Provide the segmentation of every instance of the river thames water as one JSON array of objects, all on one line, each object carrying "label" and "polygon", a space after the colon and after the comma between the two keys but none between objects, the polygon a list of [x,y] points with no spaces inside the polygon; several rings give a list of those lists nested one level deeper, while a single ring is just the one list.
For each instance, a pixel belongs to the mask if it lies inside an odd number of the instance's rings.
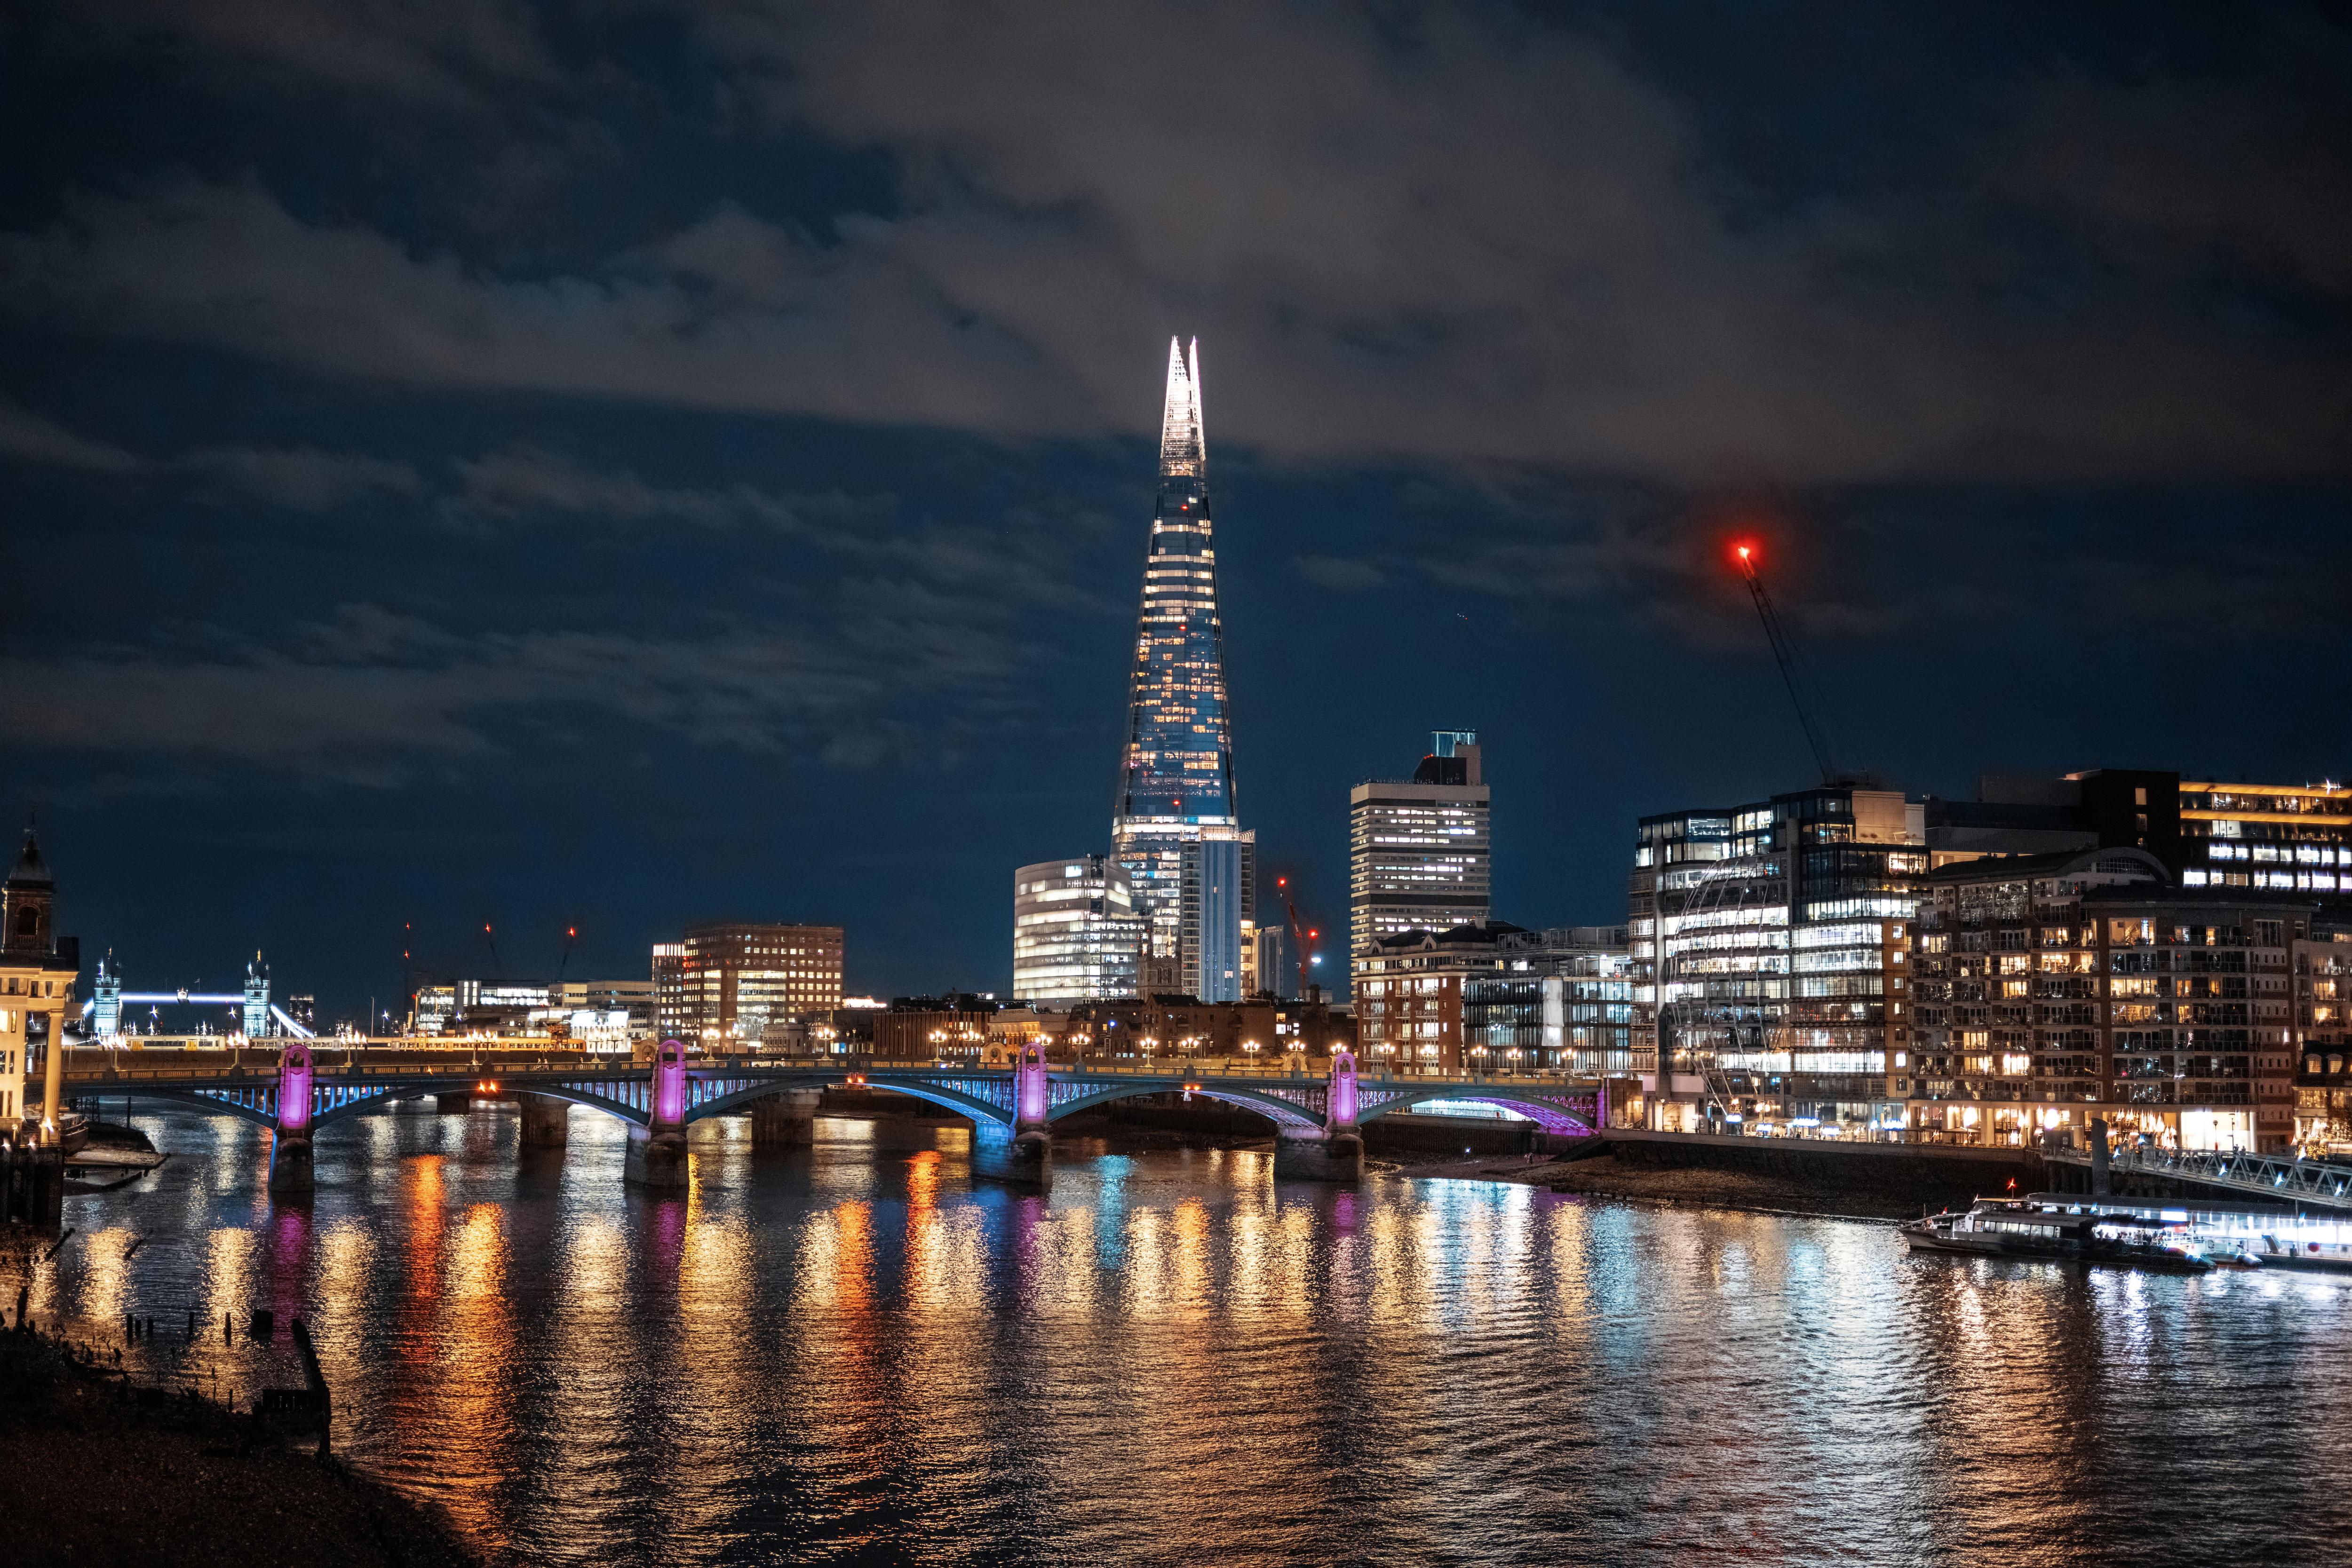
[{"label": "river thames water", "polygon": [[[619,1124],[575,1109],[569,1150],[519,1155],[512,1110],[368,1116],[320,1134],[315,1197],[273,1203],[263,1188],[268,1137],[247,1123],[173,1113],[135,1118],[173,1160],[133,1189],[68,1200],[77,1237],[33,1278],[33,1311],[85,1337],[118,1338],[123,1313],[155,1316],[159,1333],[124,1352],[143,1381],[171,1373],[224,1392],[299,1382],[286,1322],[311,1322],[336,1399],[335,1446],[359,1466],[438,1503],[485,1546],[548,1563],[1617,1563],[1712,1557],[1881,1563],[2336,1562],[2352,1561],[2352,1284],[2275,1272],[2184,1277],[1908,1256],[1884,1225],[1612,1204],[1490,1183],[1374,1177],[1354,1190],[1273,1184],[1266,1155],[1065,1145],[1049,1197],[971,1183],[961,1130],[820,1119],[814,1150],[753,1152],[740,1121],[697,1127],[692,1190],[669,1198],[623,1188]],[[245,1338],[252,1308],[276,1311],[272,1344]]]}]

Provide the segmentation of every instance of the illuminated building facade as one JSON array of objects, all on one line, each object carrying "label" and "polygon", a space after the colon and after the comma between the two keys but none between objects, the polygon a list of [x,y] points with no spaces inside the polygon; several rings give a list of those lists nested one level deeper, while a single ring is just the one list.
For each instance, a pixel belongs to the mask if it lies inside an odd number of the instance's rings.
[{"label": "illuminated building facade", "polygon": [[2352,1152],[2352,909],[2339,903],[2331,918],[2315,922],[2308,934],[2290,944],[2292,979],[2294,993],[2297,1107],[2295,1141],[2302,1146],[2332,1153]]},{"label": "illuminated building facade", "polygon": [[1138,995],[1141,956],[1149,936],[1148,921],[1136,910],[1124,868],[1107,855],[1084,855],[1024,866],[1014,873],[1013,995],[1025,1001],[1052,1006]]},{"label": "illuminated building facade", "polygon": [[844,930],[838,926],[714,921],[688,928],[679,959],[678,983],[683,995],[680,1039],[716,1047],[729,1042],[758,1042],[768,1025],[803,1014],[838,1009],[843,1001]]},{"label": "illuminated building facade", "polygon": [[684,976],[685,947],[683,943],[661,943],[652,946],[650,987],[653,999],[654,1035],[656,1040],[688,1039],[696,1022],[689,1011]]},{"label": "illuminated building facade", "polygon": [[1633,1052],[1652,1125],[1690,1131],[1720,1121],[1859,1131],[1900,1126],[1889,1064],[1906,1046],[1910,934],[1927,867],[1924,808],[1897,792],[1841,784],[1787,794],[1746,806],[1680,811],[1641,819],[1629,891],[1629,941],[1635,1017]]},{"label": "illuminated building facade", "polygon": [[1896,1056],[1895,1087],[1906,1094],[1914,1134],[1939,1141],[2019,1145],[2054,1134],[2082,1146],[2094,1115],[2126,1139],[2145,1135],[2168,1147],[2280,1150],[2296,1138],[2300,1060],[2310,1036],[2340,1022],[2340,1012],[2321,1019],[2321,993],[2338,949],[2319,926],[2320,904],[2302,890],[2181,886],[2153,851],[2107,847],[2065,855],[1979,860],[1936,869],[1920,914],[1914,975],[1915,1022],[1908,1060]]},{"label": "illuminated building facade", "polygon": [[[58,1061],[67,1017],[75,1008],[74,991],[79,969],[79,939],[55,936],[55,884],[33,831],[26,832],[18,861],[0,888],[0,1133],[21,1144],[26,1136],[20,1124],[31,1117],[27,1090],[44,1082],[49,1062]],[[31,1097],[40,1102],[47,1087]],[[42,1042],[37,1050],[36,1030]]]},{"label": "illuminated building facade", "polygon": [[2145,849],[2168,866],[2183,887],[2231,887],[2333,896],[2352,893],[2352,787],[2326,780],[2300,785],[2217,782],[2154,770],[2095,769],[2051,779],[1987,775],[1979,780],[1976,801],[1927,801],[1927,841],[1935,866],[1986,856],[2045,853],[2097,847]]},{"label": "illuminated building facade", "polygon": [[2352,787],[2330,782],[2302,786],[2235,784],[2182,780],[2176,786],[2180,835],[2179,867],[2182,884],[2289,892],[2327,899],[2352,893]]},{"label": "illuminated building facade", "polygon": [[[1126,872],[1135,906],[1150,925],[1146,967],[1169,966],[1184,984],[1208,984],[1230,967],[1238,979],[1238,919],[1254,913],[1246,897],[1254,873],[1255,836],[1239,827],[1222,640],[1196,340],[1190,357],[1171,340],[1164,402],[1159,489],[1150,532],[1130,687],[1129,711],[1112,826],[1112,856]],[[1193,923],[1187,930],[1187,866],[1195,873]],[[1234,846],[1188,859],[1187,848],[1206,841]],[[1241,857],[1237,879],[1230,858]]]},{"label": "illuminated building facade", "polygon": [[1365,1061],[1375,1065],[1408,1064],[1454,1071],[1571,1070],[1596,1077],[1631,1075],[1634,1017],[1632,964],[1623,926],[1556,928],[1538,933],[1499,921],[1442,931],[1416,930],[1383,936],[1354,961],[1354,1003]]},{"label": "illuminated building facade", "polygon": [[1381,938],[1414,930],[1439,931],[1486,922],[1490,913],[1491,844],[1488,789],[1482,776],[1482,752],[1473,731],[1443,731],[1410,781],[1367,781],[1350,790],[1350,955],[1366,955]]}]

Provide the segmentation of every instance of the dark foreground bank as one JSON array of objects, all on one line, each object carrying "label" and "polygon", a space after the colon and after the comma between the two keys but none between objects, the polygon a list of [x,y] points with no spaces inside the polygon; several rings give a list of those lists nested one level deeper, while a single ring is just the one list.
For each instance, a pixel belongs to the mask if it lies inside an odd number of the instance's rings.
[{"label": "dark foreground bank", "polygon": [[0,1519],[6,1520],[6,1562],[105,1568],[270,1568],[352,1564],[365,1568],[468,1568],[482,1562],[436,1516],[392,1490],[257,1431],[251,1417],[234,1416],[214,1405],[132,1388],[103,1368],[79,1365],[56,1343],[37,1334],[0,1332]]}]

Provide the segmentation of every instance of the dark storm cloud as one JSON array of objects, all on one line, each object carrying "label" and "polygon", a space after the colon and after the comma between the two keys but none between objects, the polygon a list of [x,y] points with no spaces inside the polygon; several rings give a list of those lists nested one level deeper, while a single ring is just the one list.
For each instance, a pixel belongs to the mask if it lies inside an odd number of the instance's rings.
[{"label": "dark storm cloud", "polygon": [[[2328,228],[2352,194],[2341,160],[2316,153],[2253,168],[2203,149],[2198,129],[2257,116],[2273,83],[2147,81],[2018,90],[2000,169],[1953,163],[1900,188],[1758,204],[1727,171],[1686,105],[1589,37],[1493,13],[1185,5],[892,6],[716,5],[691,10],[717,59],[725,127],[812,128],[845,149],[881,148],[899,171],[893,212],[838,214],[827,238],[725,202],[582,267],[509,275],[359,218],[299,219],[261,177],[76,198],[68,218],[0,243],[6,300],[119,331],[231,347],[310,370],[427,386],[503,387],[1034,435],[1137,427],[1150,413],[1132,370],[1144,323],[1202,332],[1212,422],[1226,439],[1309,460],[1391,455],[1529,461],[1704,483],[1760,472],[1799,480],[2167,473],[2341,475],[2348,413],[2341,329],[2288,333],[2227,307],[2228,277],[2188,281],[2154,253],[2210,237],[2277,285],[2323,295],[2335,287]],[[539,79],[555,68],[519,16],[463,28],[426,9],[357,12],[292,35],[277,63],[343,81],[371,38],[385,44],[384,92],[419,96],[449,71]],[[2018,233],[2026,218],[2097,238],[2098,267]],[[251,55],[259,27],[210,28],[167,12],[194,42]],[[584,95],[616,65],[563,67]]]},{"label": "dark storm cloud", "polygon": [[100,51],[194,45],[236,62],[284,71],[307,80],[450,108],[488,112],[496,107],[496,92],[518,84],[548,86],[562,75],[541,42],[531,8],[508,0],[338,0],[328,5],[307,0],[79,0],[75,16],[82,30],[67,46]]},{"label": "dark storm cloud", "polygon": [[491,757],[524,743],[590,742],[597,716],[656,727],[696,744],[772,753],[793,743],[810,720],[874,704],[889,695],[877,670],[798,638],[744,631],[698,640],[660,640],[583,632],[457,633],[365,605],[344,605],[333,622],[296,626],[284,640],[267,643],[205,628],[217,649],[210,657],[97,646],[55,661],[10,660],[0,665],[0,722],[23,744],[65,749],[170,754],[233,769],[258,755],[317,782],[401,783],[416,766]]},{"label": "dark storm cloud", "polygon": [[425,479],[413,465],[362,454],[305,448],[222,447],[195,449],[163,458],[147,458],[114,444],[80,435],[48,419],[16,405],[0,402],[0,455],[31,463],[115,476],[135,476],[167,486],[177,484],[215,498],[241,497],[299,511],[322,512],[370,497],[415,497],[425,492]]},{"label": "dark storm cloud", "polygon": [[78,435],[55,422],[12,403],[0,400],[0,455],[30,463],[68,467],[104,474],[135,473],[144,466],[142,458],[120,446]]}]

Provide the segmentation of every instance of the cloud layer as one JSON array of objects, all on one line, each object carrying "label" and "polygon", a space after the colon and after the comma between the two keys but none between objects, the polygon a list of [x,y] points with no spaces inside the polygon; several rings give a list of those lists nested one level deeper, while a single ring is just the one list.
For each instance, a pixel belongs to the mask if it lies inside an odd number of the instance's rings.
[{"label": "cloud layer", "polygon": [[[79,194],[64,220],[0,237],[0,303],[121,333],[231,348],[315,372],[433,387],[512,389],[1028,436],[1149,428],[1150,341],[1171,328],[1204,338],[1211,419],[1224,439],[1295,459],[1502,460],[1696,483],[2221,474],[2340,477],[2351,399],[2333,214],[2352,207],[2347,157],[2305,141],[2293,161],[2256,167],[2202,152],[2200,126],[2259,148],[2282,124],[2266,81],[2021,82],[2006,126],[1974,155],[1907,184],[1807,202],[1743,191],[1685,106],[1591,37],[1496,13],[1158,4],[1042,6],[982,2],[957,7],[711,5],[685,12],[715,62],[713,129],[752,141],[790,129],[887,156],[897,187],[887,211],[835,211],[822,228],[727,200],[593,256],[519,270],[362,214],[299,218],[266,178],[180,180],[130,195]],[[345,83],[372,37],[398,67],[364,84],[455,114],[459,79],[532,83],[583,102],[616,91],[614,60],[559,67],[520,18],[430,27],[394,7],[289,34],[274,63]],[[250,56],[268,29],[199,23],[175,6],[150,18],[214,48]],[[2286,330],[2297,309],[2327,313],[2322,330]]]}]

